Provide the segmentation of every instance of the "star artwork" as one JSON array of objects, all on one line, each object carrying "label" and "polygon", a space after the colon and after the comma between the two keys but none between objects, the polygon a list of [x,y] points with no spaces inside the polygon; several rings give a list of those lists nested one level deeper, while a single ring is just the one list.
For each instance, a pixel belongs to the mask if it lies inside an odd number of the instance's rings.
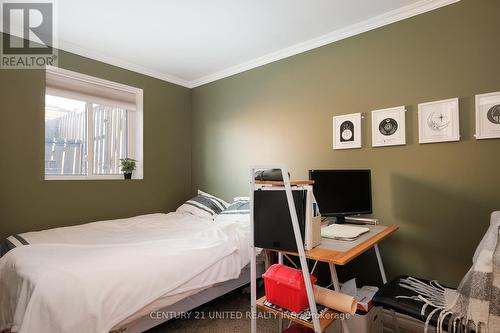
[{"label": "star artwork", "polygon": [[419,126],[419,143],[435,143],[439,142],[460,141],[459,115],[459,98],[454,98],[452,99],[445,100],[423,103],[419,104],[418,108]]},{"label": "star artwork", "polygon": [[450,125],[450,121],[448,119],[442,112],[438,114],[434,112],[431,112],[428,117],[427,120],[427,124],[431,130],[436,131],[441,131],[448,127]]}]

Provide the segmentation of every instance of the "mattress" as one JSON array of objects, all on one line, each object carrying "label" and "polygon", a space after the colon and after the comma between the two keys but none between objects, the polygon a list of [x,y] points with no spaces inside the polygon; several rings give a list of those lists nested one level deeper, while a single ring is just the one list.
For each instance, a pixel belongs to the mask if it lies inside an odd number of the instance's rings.
[{"label": "mattress", "polygon": [[[37,327],[37,332],[108,332],[111,328],[122,326],[155,310],[168,306],[218,283],[237,278],[249,261],[249,224],[225,222],[219,223],[197,218],[189,214],[171,213],[167,214],[151,214],[128,219],[96,222],[78,226],[54,229],[17,235],[16,240],[22,239],[21,245],[10,250],[0,261],[0,293],[4,302],[0,301],[0,330],[10,328],[15,332],[29,332],[30,328]],[[65,314],[72,309],[81,316],[73,316],[70,321]],[[53,271],[63,272],[62,276],[55,274],[48,280],[45,273]],[[34,285],[43,291],[41,296],[26,286]],[[39,312],[50,313],[45,319],[38,316]],[[96,308],[101,310],[97,316],[94,312]]]},{"label": "mattress", "polygon": [[[215,284],[212,286],[195,291],[191,291],[173,296],[167,296],[157,300],[117,325],[112,329],[111,333],[119,332],[134,333],[143,332],[162,323],[175,318],[175,316],[192,310],[229,292],[244,286],[250,282],[250,265],[247,265],[241,272],[238,278]],[[257,276],[260,277],[264,272],[266,267],[265,263],[264,256],[257,256]]]},{"label": "mattress", "polygon": [[218,262],[188,282],[188,284],[195,285],[203,285],[209,283],[206,287],[198,288],[182,292],[174,292],[164,295],[145,306],[121,322],[115,325],[112,330],[125,327],[137,320],[146,316],[149,316],[152,312],[160,310],[198,293],[215,285],[215,283],[210,283],[218,280],[224,270],[224,265],[227,265],[227,260],[223,260]]}]

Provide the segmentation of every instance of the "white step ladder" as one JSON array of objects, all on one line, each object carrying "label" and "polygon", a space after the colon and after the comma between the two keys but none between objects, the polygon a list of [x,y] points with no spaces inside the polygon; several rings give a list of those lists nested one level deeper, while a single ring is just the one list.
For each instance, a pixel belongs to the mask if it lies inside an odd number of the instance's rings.
[{"label": "white step ladder", "polygon": [[[283,177],[283,189],[286,193],[287,200],[293,228],[297,249],[306,289],[314,330],[315,333],[322,333],[320,322],[315,300],[304,248],[304,243],[301,234],[298,219],[292,194],[291,184],[287,168],[283,165],[277,166],[255,166],[250,168],[250,183],[251,187],[250,198],[251,244],[251,256],[250,260],[251,282],[251,333],[257,333],[257,325],[256,321],[257,317],[256,296],[256,249],[254,245],[254,216],[253,212],[254,204],[254,191],[256,190],[255,173],[258,171],[273,169],[280,169]],[[278,252],[278,262],[283,265],[283,253]],[[280,331],[283,331],[282,320],[280,317]]]}]

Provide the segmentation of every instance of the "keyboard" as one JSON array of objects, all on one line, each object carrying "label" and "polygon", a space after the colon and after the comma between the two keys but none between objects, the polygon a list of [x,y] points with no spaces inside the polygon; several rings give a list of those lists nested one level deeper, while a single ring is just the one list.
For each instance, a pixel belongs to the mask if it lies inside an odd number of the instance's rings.
[{"label": "keyboard", "polygon": [[321,237],[342,240],[353,240],[357,238],[364,233],[369,232],[370,228],[362,227],[352,226],[341,224],[333,224],[328,226],[321,229]]}]

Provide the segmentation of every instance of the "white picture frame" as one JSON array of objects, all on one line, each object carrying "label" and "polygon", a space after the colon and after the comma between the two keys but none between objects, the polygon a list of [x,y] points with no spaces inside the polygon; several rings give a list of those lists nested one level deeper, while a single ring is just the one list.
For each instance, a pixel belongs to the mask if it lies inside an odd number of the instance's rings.
[{"label": "white picture frame", "polygon": [[456,98],[418,104],[418,110],[419,134],[419,144],[460,141],[459,112],[459,99]]},{"label": "white picture frame", "polygon": [[361,113],[355,113],[351,114],[333,117],[333,150],[348,149],[362,148],[361,123],[361,119],[362,117]]},{"label": "white picture frame", "polygon": [[500,138],[500,92],[494,92],[496,93],[491,93],[476,95],[475,101],[476,103],[475,118],[476,122],[476,132],[475,136],[477,140],[484,139],[489,139]]},{"label": "white picture frame", "polygon": [[394,146],[399,145],[406,145],[406,127],[405,122],[406,106],[401,106],[399,107],[376,110],[372,111],[371,121],[372,119],[372,147]]}]

